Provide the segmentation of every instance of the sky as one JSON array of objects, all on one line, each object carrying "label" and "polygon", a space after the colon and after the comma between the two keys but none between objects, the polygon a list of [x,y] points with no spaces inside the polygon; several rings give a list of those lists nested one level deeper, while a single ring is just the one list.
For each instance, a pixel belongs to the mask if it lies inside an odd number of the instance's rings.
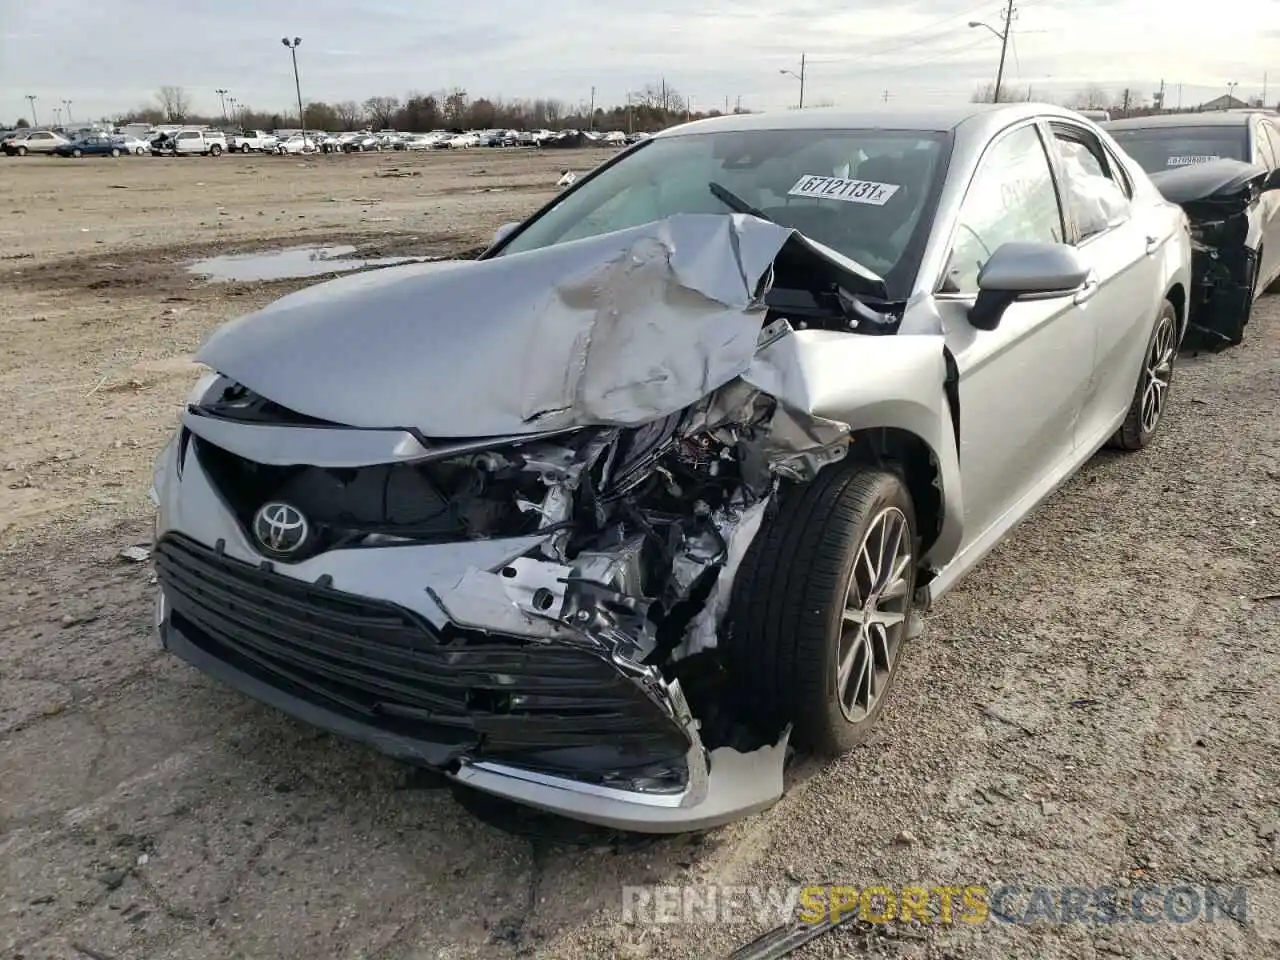
[{"label": "sky", "polygon": [[[156,106],[155,91],[164,84],[183,87],[198,113],[217,114],[219,88],[256,110],[286,111],[294,101],[292,65],[280,37],[302,37],[298,58],[304,100],[354,100],[462,87],[473,97],[555,97],[573,105],[590,101],[593,86],[596,104],[624,103],[628,93],[664,80],[702,110],[736,105],[753,110],[785,110],[798,100],[800,60],[805,55],[805,104],[856,107],[874,102],[929,105],[962,102],[995,76],[1001,44],[993,32],[967,24],[975,19],[1002,30],[1001,0],[864,0],[856,9],[808,0],[705,0],[698,3],[606,3],[599,0],[496,0],[451,4],[436,0],[0,0],[0,125],[30,115],[32,94],[38,122],[49,124],[67,99],[74,119],[109,117],[142,105]],[[1031,87],[1036,98],[1063,100],[1091,83],[1148,97],[1165,81],[1166,105],[1193,104],[1224,94],[1234,80],[1236,96],[1260,96],[1266,79],[1268,104],[1280,101],[1280,0],[1218,0],[1212,16],[1198,3],[1156,5],[1149,0],[1018,0],[1005,70],[1006,82]]]}]

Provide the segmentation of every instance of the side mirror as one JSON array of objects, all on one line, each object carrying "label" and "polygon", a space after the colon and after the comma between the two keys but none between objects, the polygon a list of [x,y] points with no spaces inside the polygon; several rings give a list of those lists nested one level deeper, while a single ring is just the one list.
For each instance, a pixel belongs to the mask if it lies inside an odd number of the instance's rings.
[{"label": "side mirror", "polygon": [[519,222],[510,222],[501,226],[495,231],[491,245],[497,245],[514,231],[520,224]]},{"label": "side mirror", "polygon": [[1263,192],[1280,189],[1280,168],[1276,168],[1271,171],[1263,182],[1262,187]]},{"label": "side mirror", "polygon": [[980,271],[977,280],[979,292],[968,318],[971,325],[980,330],[995,330],[1006,309],[1016,301],[1047,299],[1070,295],[1078,291],[1089,275],[1089,268],[1074,247],[1064,244],[1029,242],[1010,242],[1002,245],[993,252]]}]

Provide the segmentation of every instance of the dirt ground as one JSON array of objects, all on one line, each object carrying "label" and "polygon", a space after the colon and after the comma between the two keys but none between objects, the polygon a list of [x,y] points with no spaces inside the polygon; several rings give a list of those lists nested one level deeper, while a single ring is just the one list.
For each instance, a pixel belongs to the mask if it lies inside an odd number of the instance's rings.
[{"label": "dirt ground", "polygon": [[1280,957],[1280,296],[1261,301],[1245,346],[1223,355],[1182,359],[1163,436],[1138,456],[1101,455],[1009,539],[930,617],[871,745],[830,766],[797,765],[786,797],[771,811],[706,835],[639,842],[461,798],[434,779],[297,724],[208,680],[158,649],[149,624],[154,587],[148,566],[119,558],[121,547],[148,541],[150,467],[196,374],[187,356],[216,325],[300,286],[301,282],[209,284],[186,272],[186,263],[208,253],[344,240],[377,254],[444,255],[482,246],[496,227],[550,199],[560,170],[592,164],[596,155],[482,151],[342,157],[0,161],[0,711],[0,958],[719,957],[762,931],[761,921],[654,927],[622,922],[622,884],[846,884],[1246,885],[1248,921],[1113,924],[845,925],[796,955],[913,958]]}]

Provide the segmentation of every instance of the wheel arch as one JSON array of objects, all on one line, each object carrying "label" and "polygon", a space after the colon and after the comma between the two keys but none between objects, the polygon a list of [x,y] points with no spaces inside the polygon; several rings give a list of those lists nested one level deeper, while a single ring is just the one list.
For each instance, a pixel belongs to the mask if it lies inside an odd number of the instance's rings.
[{"label": "wheel arch", "polygon": [[930,444],[917,434],[899,427],[881,427],[854,431],[846,464],[857,464],[892,470],[900,475],[911,497],[916,514],[917,532],[921,539],[920,552],[924,555],[938,540],[946,513],[943,493],[944,482],[939,461]]},{"label": "wheel arch", "polygon": [[1187,304],[1188,300],[1186,287],[1180,281],[1175,281],[1168,289],[1165,294],[1165,299],[1173,305],[1179,326],[1179,343],[1183,338],[1187,330],[1188,316]]}]

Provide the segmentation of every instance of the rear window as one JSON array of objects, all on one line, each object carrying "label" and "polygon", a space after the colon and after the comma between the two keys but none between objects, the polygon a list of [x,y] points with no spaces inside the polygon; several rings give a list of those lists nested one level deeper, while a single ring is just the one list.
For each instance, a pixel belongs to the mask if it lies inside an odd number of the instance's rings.
[{"label": "rear window", "polygon": [[1111,130],[1111,134],[1116,141],[1149,174],[1218,159],[1246,160],[1247,137],[1245,124],[1236,127],[1224,126],[1144,128]]}]

